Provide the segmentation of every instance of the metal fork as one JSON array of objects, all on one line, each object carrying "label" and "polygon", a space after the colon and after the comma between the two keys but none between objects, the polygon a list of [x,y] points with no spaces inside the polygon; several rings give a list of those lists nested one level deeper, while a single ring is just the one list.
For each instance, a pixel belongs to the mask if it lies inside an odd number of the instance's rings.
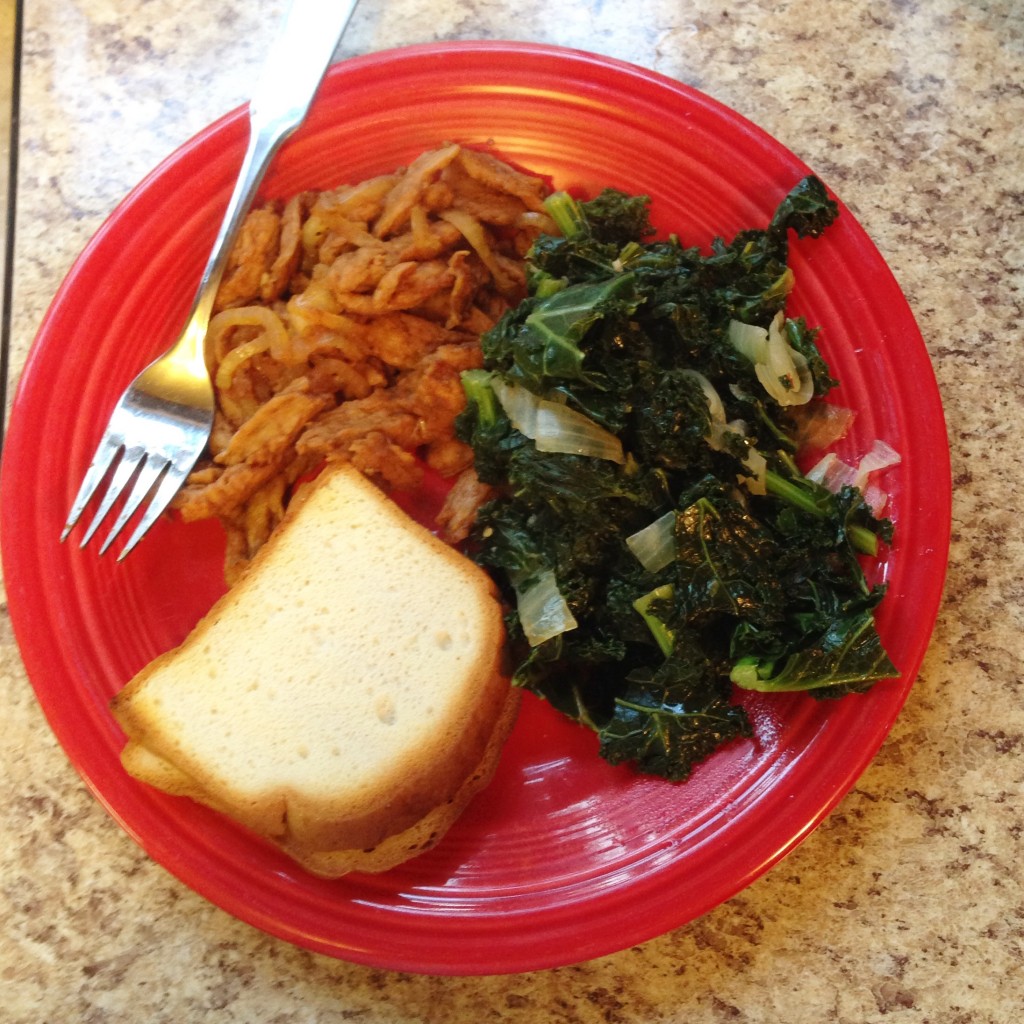
[{"label": "metal fork", "polygon": [[150,501],[117,560],[129,553],[167,507],[208,443],[213,422],[215,399],[205,356],[205,339],[213,305],[232,244],[269,163],[281,144],[302,122],[358,0],[295,0],[273,45],[249,105],[249,141],[239,176],[201,281],[185,329],[171,348],[136,377],[117,402],[69,513],[60,539],[65,540],[110,470],[114,466],[106,492],[80,544],[84,548],[130,483],[134,482],[99,552],[103,554],[149,495]]}]

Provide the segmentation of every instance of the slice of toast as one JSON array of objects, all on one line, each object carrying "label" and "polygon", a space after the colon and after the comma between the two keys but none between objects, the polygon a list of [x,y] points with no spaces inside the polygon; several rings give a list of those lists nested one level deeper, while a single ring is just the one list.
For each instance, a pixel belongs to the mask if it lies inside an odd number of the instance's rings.
[{"label": "slice of toast", "polygon": [[312,871],[333,876],[351,870],[383,870],[436,842],[491,775],[514,718],[518,695],[503,672],[504,627],[501,607],[489,576],[410,518],[356,470],[340,465],[329,467],[294,499],[284,520],[237,583],[198,624],[182,645],[146,666],[114,699],[111,708],[129,739],[121,760],[131,774],[164,790],[202,801],[278,844]]}]

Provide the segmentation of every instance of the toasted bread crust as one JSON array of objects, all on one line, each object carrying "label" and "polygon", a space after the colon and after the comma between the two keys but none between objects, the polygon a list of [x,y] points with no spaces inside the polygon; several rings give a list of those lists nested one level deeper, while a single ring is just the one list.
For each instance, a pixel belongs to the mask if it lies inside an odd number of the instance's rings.
[{"label": "toasted bread crust", "polygon": [[[182,645],[146,666],[112,701],[112,710],[129,739],[122,760],[128,771],[153,785],[206,803],[280,845],[313,871],[335,873],[342,863],[385,864],[401,848],[422,848],[431,833],[442,834],[478,787],[505,739],[512,700],[502,661],[504,626],[495,590],[487,574],[416,523],[354,469],[341,465],[329,468],[295,498],[284,521],[235,586],[207,614]],[[409,831],[410,842],[390,841]]]}]

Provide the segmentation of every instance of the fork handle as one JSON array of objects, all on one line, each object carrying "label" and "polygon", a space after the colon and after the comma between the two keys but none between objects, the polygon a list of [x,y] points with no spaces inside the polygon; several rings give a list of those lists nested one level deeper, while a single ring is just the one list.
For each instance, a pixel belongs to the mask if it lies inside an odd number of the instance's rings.
[{"label": "fork handle", "polygon": [[332,56],[359,0],[294,0],[278,36],[272,46],[249,104],[249,139],[240,172],[199,286],[187,326],[177,347],[184,350],[181,355],[205,367],[205,338],[214,302],[233,243],[271,160],[280,146],[303,121]]}]

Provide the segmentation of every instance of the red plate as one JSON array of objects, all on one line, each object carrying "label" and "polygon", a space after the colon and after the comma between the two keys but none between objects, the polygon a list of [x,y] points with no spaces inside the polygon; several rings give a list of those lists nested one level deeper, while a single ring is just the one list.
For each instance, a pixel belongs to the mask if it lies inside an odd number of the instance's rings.
[{"label": "red plate", "polygon": [[[151,856],[206,898],[261,929],[318,952],[379,967],[447,974],[519,972],[565,964],[617,951],[692,920],[743,888],[802,840],[850,788],[886,737],[919,668],[936,615],[944,574],[951,515],[948,449],[935,379],[915,321],[884,261],[847,209],[822,239],[794,243],[792,312],[823,326],[823,349],[843,384],[835,399],[860,413],[841,451],[859,455],[879,436],[903,453],[904,462],[885,475],[897,537],[876,571],[891,587],[879,614],[879,630],[903,677],[863,695],[823,704],[799,695],[749,700],[756,736],[712,757],[684,786],[641,777],[599,761],[593,736],[529,697],[495,780],[435,850],[385,875],[319,881],[210,811],[135,783],[119,767],[122,736],[107,710],[108,699],[148,660],[180,641],[221,590],[219,528],[164,521],[123,564],[57,541],[62,522],[115,397],[143,364],[167,345],[184,317],[243,151],[245,116],[235,111],[173,154],[122,203],[79,258],[52,304],[29,358],[14,405],[2,476],[3,557],[12,620],[38,698],[68,756],[106,807]],[[736,114],[678,82],[612,60],[538,45],[472,43],[418,47],[349,60],[331,71],[305,127],[280,155],[263,189],[268,196],[329,187],[392,169],[445,140],[494,144],[505,157],[591,194],[608,185],[652,195],[654,221],[695,245],[767,221],[777,202],[808,169],[786,149]]]}]

